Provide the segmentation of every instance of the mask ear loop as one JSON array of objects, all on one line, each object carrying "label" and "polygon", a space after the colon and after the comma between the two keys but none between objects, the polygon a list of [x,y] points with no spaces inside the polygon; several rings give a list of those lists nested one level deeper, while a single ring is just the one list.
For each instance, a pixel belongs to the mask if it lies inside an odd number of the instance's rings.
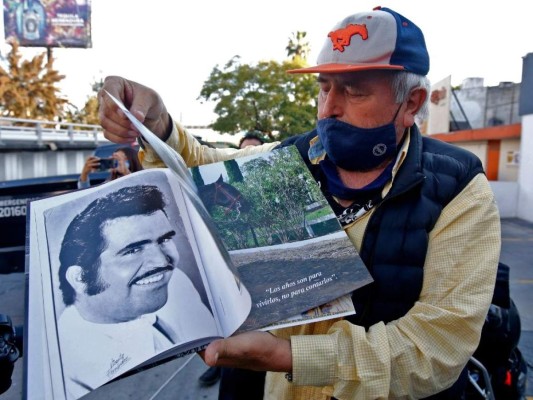
[{"label": "mask ear loop", "polygon": [[390,123],[394,124],[396,119],[398,115],[400,110],[404,103],[402,101],[399,106]]},{"label": "mask ear loop", "polygon": [[[396,155],[398,154],[400,147],[401,149],[401,144],[402,144],[406,136],[406,132],[409,130],[406,128],[403,133],[401,138],[399,141],[396,146]],[[400,110],[404,103],[402,101],[399,106],[390,124],[393,124],[395,127],[395,121]]]}]

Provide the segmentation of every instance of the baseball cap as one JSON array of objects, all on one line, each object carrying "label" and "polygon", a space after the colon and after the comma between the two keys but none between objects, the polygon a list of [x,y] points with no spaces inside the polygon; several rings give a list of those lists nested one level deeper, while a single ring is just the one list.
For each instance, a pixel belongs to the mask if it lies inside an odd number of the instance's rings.
[{"label": "baseball cap", "polygon": [[423,34],[419,27],[403,16],[389,8],[377,7],[371,11],[359,13],[347,17],[336,25],[328,35],[324,45],[318,56],[317,65],[313,67],[289,70],[288,73],[339,73],[375,69],[403,70],[426,76],[429,70],[429,56],[427,51]]}]

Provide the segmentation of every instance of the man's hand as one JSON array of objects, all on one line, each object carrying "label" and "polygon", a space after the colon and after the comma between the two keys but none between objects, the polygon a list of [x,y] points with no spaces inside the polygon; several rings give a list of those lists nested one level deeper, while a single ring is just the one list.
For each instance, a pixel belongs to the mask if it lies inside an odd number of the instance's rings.
[{"label": "man's hand", "polygon": [[201,355],[207,365],[212,366],[233,367],[261,371],[288,372],[292,372],[292,356],[290,342],[289,340],[278,338],[270,333],[255,331],[243,333],[226,339],[213,341]]},{"label": "man's hand", "polygon": [[109,140],[116,143],[129,143],[134,141],[139,134],[134,128],[128,119],[107,94],[106,91],[122,101],[126,107],[131,111],[133,115],[157,136],[163,138],[169,127],[169,116],[165,106],[159,95],[154,90],[132,81],[116,76],[110,76],[105,78],[104,85],[98,94],[99,104],[99,115],[100,123],[104,130],[104,136]]}]

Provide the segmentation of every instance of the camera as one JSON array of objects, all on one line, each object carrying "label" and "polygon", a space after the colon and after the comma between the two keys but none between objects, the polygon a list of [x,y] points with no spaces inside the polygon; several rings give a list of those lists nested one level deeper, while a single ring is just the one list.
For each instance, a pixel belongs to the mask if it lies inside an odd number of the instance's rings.
[{"label": "camera", "polygon": [[10,388],[12,382],[11,377],[14,367],[14,363],[22,354],[22,343],[21,341],[22,337],[21,332],[17,332],[17,329],[13,327],[10,317],[0,313],[0,395]]},{"label": "camera", "polygon": [[112,168],[116,168],[118,164],[116,159],[110,158],[101,158],[100,161],[99,170],[102,171],[106,171]]}]

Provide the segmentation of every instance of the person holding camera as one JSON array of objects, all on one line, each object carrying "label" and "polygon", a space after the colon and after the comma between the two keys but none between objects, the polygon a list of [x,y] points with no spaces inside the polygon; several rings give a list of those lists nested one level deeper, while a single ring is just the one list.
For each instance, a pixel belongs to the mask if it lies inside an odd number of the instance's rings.
[{"label": "person holding camera", "polygon": [[111,175],[104,181],[110,181],[129,174],[143,169],[136,152],[132,147],[122,147],[115,151],[110,158],[100,158],[93,155],[89,156],[86,161],[78,180],[78,189],[87,188],[91,186],[89,174],[95,172],[109,170]]}]

